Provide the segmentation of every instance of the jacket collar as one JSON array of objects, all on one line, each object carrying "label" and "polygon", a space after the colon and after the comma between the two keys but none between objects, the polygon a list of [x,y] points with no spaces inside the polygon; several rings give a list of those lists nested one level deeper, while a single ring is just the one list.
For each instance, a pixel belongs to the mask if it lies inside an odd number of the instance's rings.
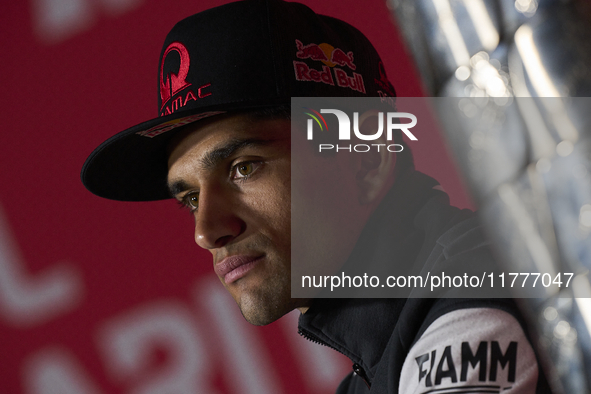
[{"label": "jacket collar", "polygon": [[370,380],[374,377],[375,369],[388,342],[407,299],[315,299],[308,311],[300,316],[298,332],[304,337],[314,342],[333,348],[348,357],[352,362],[360,365],[367,374]]}]

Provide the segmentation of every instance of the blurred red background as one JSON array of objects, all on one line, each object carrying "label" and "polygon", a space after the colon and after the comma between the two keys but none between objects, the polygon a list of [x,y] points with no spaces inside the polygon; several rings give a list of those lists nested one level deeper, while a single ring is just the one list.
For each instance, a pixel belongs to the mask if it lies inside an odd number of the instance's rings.
[{"label": "blurred red background", "polygon": [[[210,257],[193,243],[192,219],[173,202],[129,203],[99,199],[85,190],[79,179],[80,168],[89,153],[106,138],[128,127],[157,116],[157,70],[162,41],[170,28],[183,17],[229,1],[83,0],[30,0],[3,2],[1,47],[3,86],[0,143],[1,170],[0,207],[0,391],[4,393],[331,393],[351,366],[342,356],[303,340],[296,333],[297,312],[267,327],[248,326],[213,273]],[[315,11],[342,19],[361,29],[376,46],[399,96],[422,96],[413,67],[404,50],[384,0],[304,0]],[[412,146],[418,168],[440,180],[456,206],[470,206],[439,136],[435,131]]]}]

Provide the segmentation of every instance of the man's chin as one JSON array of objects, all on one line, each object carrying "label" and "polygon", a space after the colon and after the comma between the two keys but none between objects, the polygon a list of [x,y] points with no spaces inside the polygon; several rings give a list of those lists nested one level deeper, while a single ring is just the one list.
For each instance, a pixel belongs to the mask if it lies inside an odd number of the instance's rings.
[{"label": "man's chin", "polygon": [[238,305],[244,318],[250,323],[254,325],[266,325],[275,321],[299,306],[300,300],[291,298],[291,278],[289,270],[284,268],[285,264],[271,264],[272,258],[263,264],[260,264],[243,277],[225,286],[232,296]]},{"label": "man's chin", "polygon": [[242,294],[237,302],[241,312],[245,319],[250,323],[254,325],[260,326],[269,324],[277,320],[297,307],[291,298],[281,300],[280,297],[273,300],[263,296],[248,294]]}]

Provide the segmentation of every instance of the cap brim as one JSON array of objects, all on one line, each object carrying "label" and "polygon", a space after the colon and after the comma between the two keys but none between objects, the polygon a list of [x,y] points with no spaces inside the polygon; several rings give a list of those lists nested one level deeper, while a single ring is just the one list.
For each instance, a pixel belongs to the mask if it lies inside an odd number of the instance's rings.
[{"label": "cap brim", "polygon": [[124,201],[151,201],[171,198],[167,186],[168,161],[167,148],[171,140],[182,126],[207,118],[229,112],[258,109],[277,105],[282,103],[267,103],[235,103],[196,109],[192,111],[184,111],[147,121],[120,132],[104,142],[91,153],[82,167],[81,176],[82,183],[89,191],[98,196],[110,199]]}]

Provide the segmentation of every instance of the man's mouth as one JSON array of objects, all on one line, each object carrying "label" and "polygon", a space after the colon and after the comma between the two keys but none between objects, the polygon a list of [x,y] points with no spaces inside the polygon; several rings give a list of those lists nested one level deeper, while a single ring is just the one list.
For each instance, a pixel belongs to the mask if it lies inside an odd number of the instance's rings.
[{"label": "man's mouth", "polygon": [[215,273],[221,278],[223,278],[225,283],[228,284],[232,283],[246,275],[250,270],[254,268],[257,263],[264,257],[262,256],[232,255],[234,256],[229,256],[223,259],[214,266]]}]

